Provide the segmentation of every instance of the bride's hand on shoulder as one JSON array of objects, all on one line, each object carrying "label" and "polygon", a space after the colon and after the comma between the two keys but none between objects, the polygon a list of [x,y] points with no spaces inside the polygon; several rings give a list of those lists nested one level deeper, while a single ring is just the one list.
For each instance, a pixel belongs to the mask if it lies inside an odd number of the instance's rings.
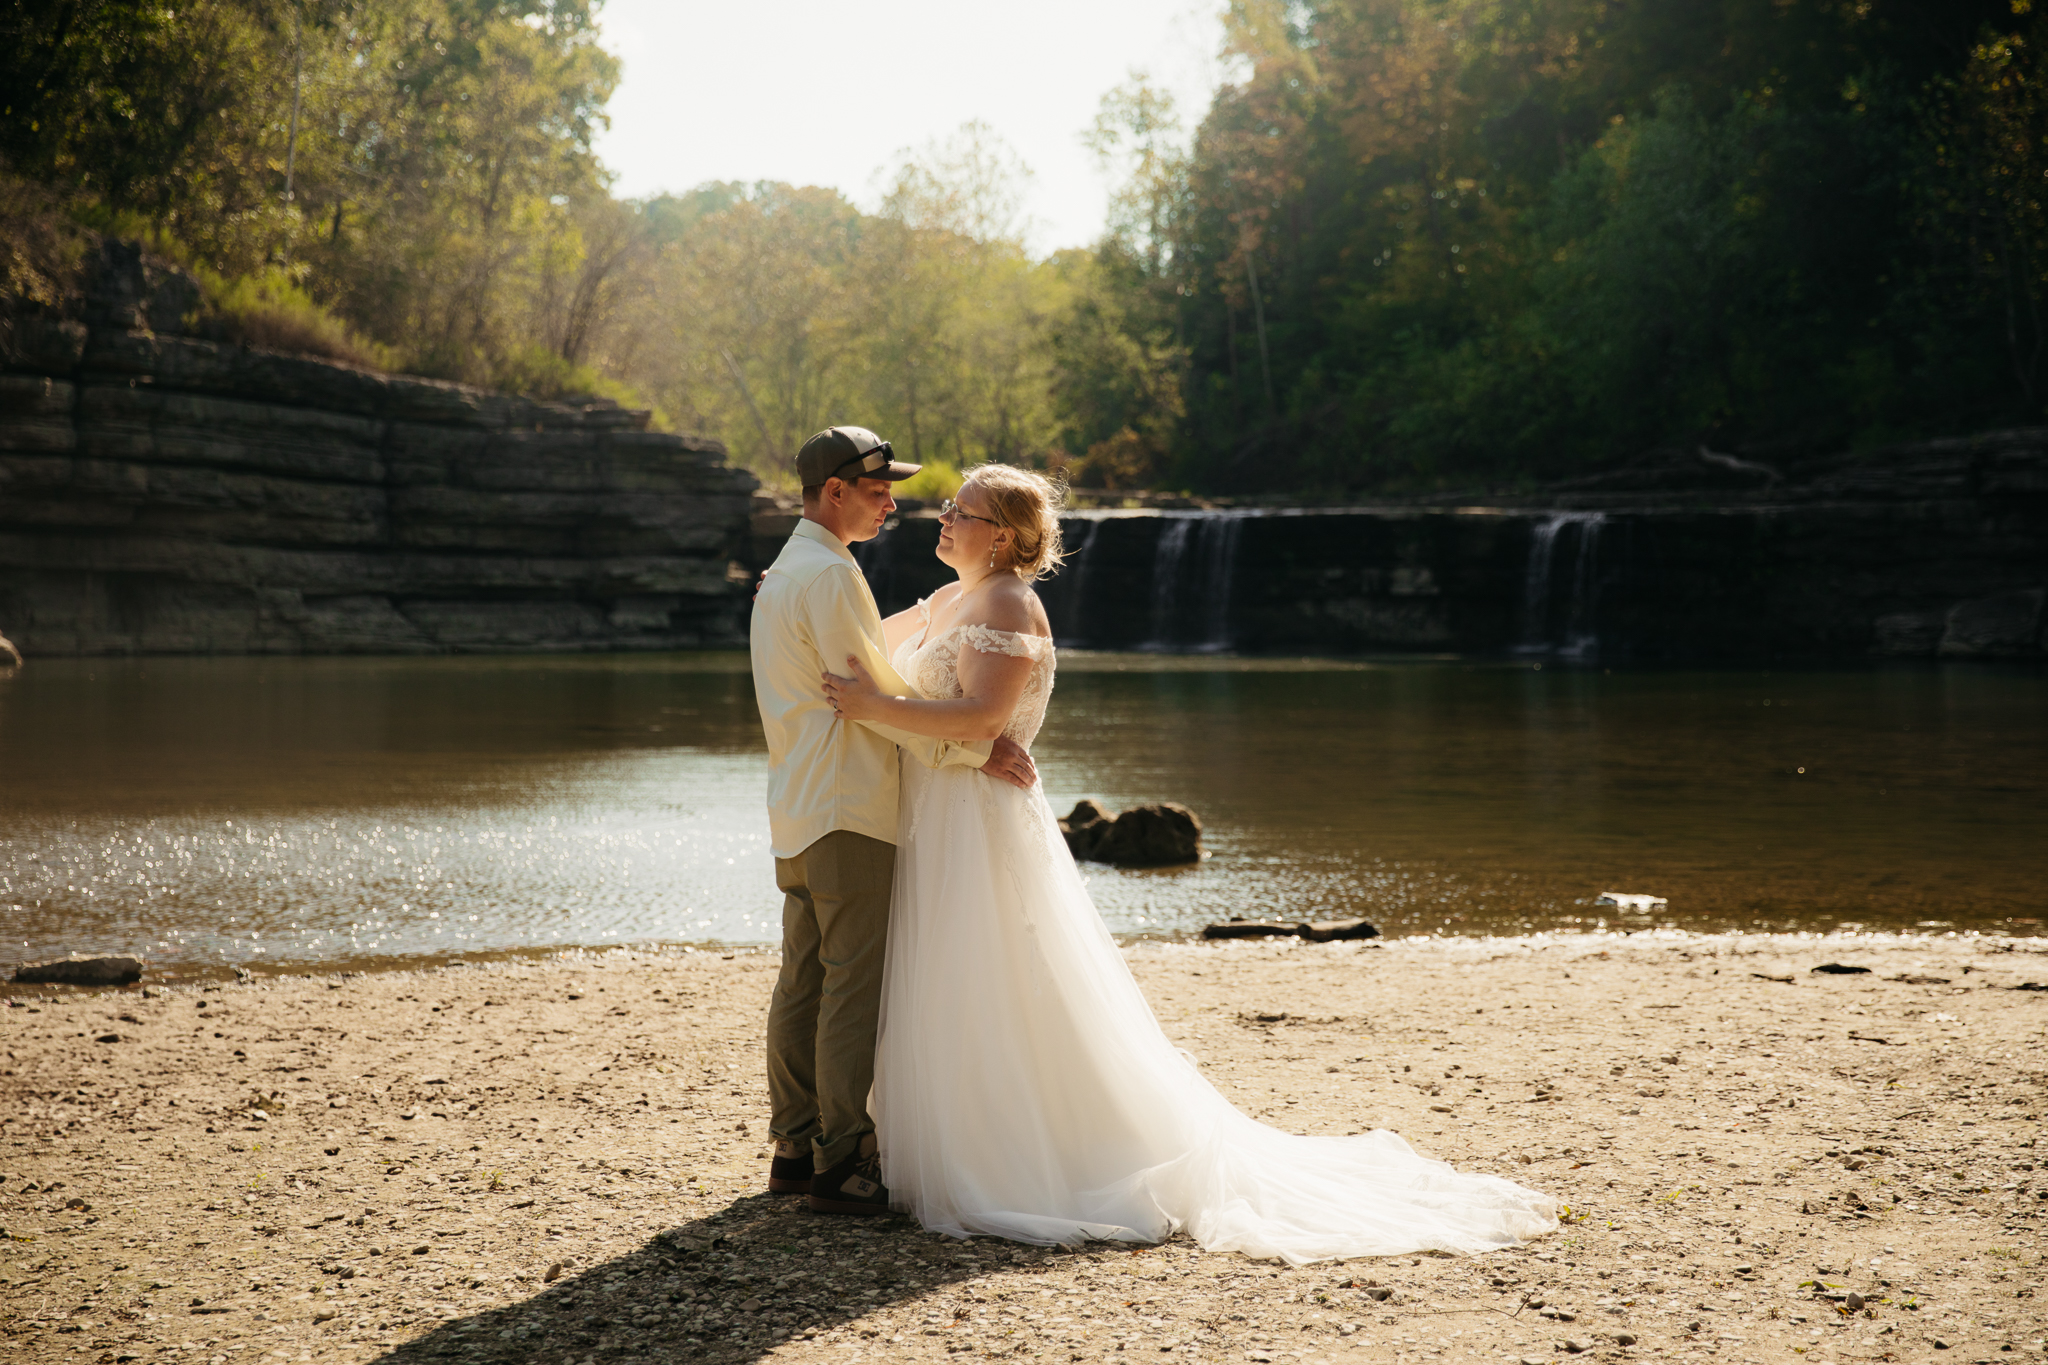
[{"label": "bride's hand on shoulder", "polygon": [[843,676],[828,672],[822,674],[824,692],[836,715],[844,719],[857,720],[873,718],[878,715],[883,694],[871,675],[854,656],[847,656],[847,663],[851,676]]}]

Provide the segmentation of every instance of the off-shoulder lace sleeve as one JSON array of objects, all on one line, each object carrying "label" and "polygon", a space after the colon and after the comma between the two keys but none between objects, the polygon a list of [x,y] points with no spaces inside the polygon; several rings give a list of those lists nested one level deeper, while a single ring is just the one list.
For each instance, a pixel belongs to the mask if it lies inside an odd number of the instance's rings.
[{"label": "off-shoulder lace sleeve", "polygon": [[928,595],[916,600],[915,606],[918,612],[922,624],[928,629],[931,623],[931,599]]},{"label": "off-shoulder lace sleeve", "polygon": [[961,633],[965,643],[984,653],[997,653],[1036,660],[1043,659],[1053,649],[1053,641],[1049,638],[1022,632],[1009,632],[978,625],[963,627]]}]

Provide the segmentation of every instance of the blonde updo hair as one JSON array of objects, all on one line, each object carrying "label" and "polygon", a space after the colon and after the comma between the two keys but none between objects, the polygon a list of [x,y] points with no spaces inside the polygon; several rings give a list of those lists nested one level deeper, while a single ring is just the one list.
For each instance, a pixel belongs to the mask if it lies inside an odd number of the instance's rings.
[{"label": "blonde updo hair", "polygon": [[1065,505],[1065,489],[1038,473],[1005,464],[989,463],[969,469],[961,488],[972,487],[986,499],[991,518],[1013,533],[1009,568],[1026,582],[1036,582],[1054,574],[1065,557],[1058,517]]}]

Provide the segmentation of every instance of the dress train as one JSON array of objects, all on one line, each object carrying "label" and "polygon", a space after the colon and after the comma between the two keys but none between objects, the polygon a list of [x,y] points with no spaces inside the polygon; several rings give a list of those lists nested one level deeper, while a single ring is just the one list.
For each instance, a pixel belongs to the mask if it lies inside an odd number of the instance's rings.
[{"label": "dress train", "polygon": [[[1288,1135],[1237,1111],[1164,1034],[1092,902],[1041,789],[1024,792],[967,770],[904,763],[901,828],[872,1109],[881,1143],[884,1179],[898,1202],[931,1231],[1070,1245],[1094,1239],[1153,1243],[1183,1230],[1206,1249],[1295,1262],[1428,1251],[1475,1252],[1517,1244],[1557,1227],[1556,1200],[1499,1177],[1461,1173],[1384,1129],[1346,1138]],[[904,651],[902,671],[930,695],[958,695],[956,668],[961,645],[1039,656],[1044,685],[1032,687],[1013,727],[1027,744],[1040,723],[1053,672],[1050,642],[973,628]]]}]

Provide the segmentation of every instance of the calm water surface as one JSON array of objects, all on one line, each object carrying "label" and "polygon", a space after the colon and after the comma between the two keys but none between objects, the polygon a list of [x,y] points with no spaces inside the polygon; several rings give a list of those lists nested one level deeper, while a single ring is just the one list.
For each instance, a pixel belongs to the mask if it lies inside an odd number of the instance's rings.
[{"label": "calm water surface", "polygon": [[[2048,679],[2037,671],[1955,667],[1800,673],[1605,673],[1461,663],[1368,663],[1066,654],[1038,759],[1052,802],[1181,800],[1202,814],[1213,857],[1196,869],[1144,873],[1091,868],[1091,889],[1116,932],[1179,934],[1226,916],[1370,917],[1394,933],[1673,923],[1689,927],[2040,929],[2048,789]],[[30,958],[76,949],[134,951],[173,971],[427,958],[571,945],[772,940],[777,920],[763,805],[764,754],[744,655],[656,657],[40,661],[0,687],[0,956]],[[1665,895],[1669,912],[1621,916],[1591,904],[1604,889]]]}]

